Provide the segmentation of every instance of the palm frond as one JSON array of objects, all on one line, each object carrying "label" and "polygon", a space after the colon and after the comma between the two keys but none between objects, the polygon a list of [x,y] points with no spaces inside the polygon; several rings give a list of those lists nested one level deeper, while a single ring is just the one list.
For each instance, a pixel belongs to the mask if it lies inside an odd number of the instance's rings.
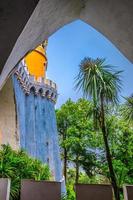
[{"label": "palm frond", "polygon": [[95,107],[99,102],[100,94],[102,93],[104,97],[104,101],[107,103],[117,103],[118,101],[118,93],[120,92],[121,88],[121,81],[120,76],[122,72],[123,71],[115,71],[113,66],[107,65],[105,64],[105,60],[104,58],[100,59],[101,58],[93,59],[89,57],[85,57],[81,62],[79,66],[79,72],[75,79],[75,89],[80,90],[82,90],[84,97],[86,97],[91,96],[94,102]]},{"label": "palm frond", "polygon": [[131,97],[125,97],[125,99],[126,101],[122,111],[122,115],[124,116],[125,120],[126,120],[130,123],[133,123],[133,95],[129,96]]}]

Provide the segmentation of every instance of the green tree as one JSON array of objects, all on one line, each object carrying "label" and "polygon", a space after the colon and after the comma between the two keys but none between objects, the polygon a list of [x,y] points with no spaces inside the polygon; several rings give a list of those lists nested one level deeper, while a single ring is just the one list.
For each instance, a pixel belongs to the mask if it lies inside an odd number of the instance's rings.
[{"label": "green tree", "polygon": [[93,113],[94,123],[96,127],[98,124],[102,132],[105,147],[106,153],[106,157],[108,164],[111,181],[114,190],[115,198],[116,200],[120,200],[120,195],[116,177],[113,166],[112,159],[111,151],[110,150],[108,140],[108,135],[109,135],[106,124],[106,109],[107,105],[112,104],[116,104],[118,101],[118,92],[120,89],[120,71],[114,72],[112,68],[108,65],[105,65],[105,59],[99,59],[83,58],[85,59],[81,61],[81,63],[79,67],[79,73],[76,78],[76,89],[82,89],[83,93],[86,97],[91,97],[93,101],[94,106]]},{"label": "green tree", "polygon": [[[121,199],[123,199],[123,184],[133,184],[133,135],[133,131],[132,126],[130,126],[128,122],[122,117],[121,111],[121,107],[123,107],[123,105],[119,106],[117,106],[116,109],[112,108],[114,109],[108,111],[108,115],[106,114],[107,119],[106,120],[108,130],[109,134],[108,139],[110,145],[110,149],[112,154],[112,161],[114,169],[117,179],[117,183],[120,190]],[[100,152],[99,156],[99,160],[97,168],[97,172],[101,174],[109,179],[110,177],[108,170],[108,165],[105,159],[105,154]],[[103,144],[99,142],[99,148],[103,149]]]},{"label": "green tree", "polygon": [[129,183],[127,184],[133,183],[133,144],[133,131],[132,126],[129,125],[127,121],[124,120],[126,119],[121,118],[121,111],[116,117],[116,115],[109,118],[110,124],[111,125],[109,128],[111,133],[109,139],[109,140],[111,144],[111,149],[113,158],[113,162],[114,168],[116,173],[119,186],[120,188],[125,183]]},{"label": "green tree", "polygon": [[126,101],[123,107],[123,113],[122,113],[125,119],[126,120],[131,124],[133,125],[133,95],[129,96],[131,97],[126,97],[125,99]]},{"label": "green tree", "polygon": [[67,180],[67,170],[68,158],[68,154],[70,146],[69,143],[66,142],[68,135],[68,129],[72,123],[73,120],[70,114],[70,112],[75,112],[75,105],[71,100],[70,98],[64,105],[62,105],[61,109],[56,110],[57,125],[60,138],[60,144],[63,151],[62,154],[64,165],[63,163],[64,173],[65,180]]},{"label": "green tree", "polygon": [[[64,170],[65,168],[64,173],[66,177],[66,162],[71,162],[75,165],[76,172],[75,181],[77,183],[78,183],[79,177],[79,173],[80,167],[84,168],[88,174],[94,164],[93,160],[95,156],[92,152],[88,151],[89,146],[90,148],[91,142],[90,144],[92,133],[92,121],[89,117],[89,113],[92,108],[92,104],[84,99],[79,99],[76,103],[71,101],[70,99],[56,112],[57,120],[57,124],[58,130],[60,134],[61,147],[63,148]],[[66,160],[67,157],[67,161]]]},{"label": "green tree", "polygon": [[39,161],[28,156],[25,152],[21,150],[17,151],[13,150],[9,145],[2,145],[2,147],[0,150],[0,178],[10,178],[11,180],[11,189],[10,200],[18,200],[20,199],[19,195],[20,191],[20,187],[21,179],[25,179],[44,180],[49,180],[50,178],[50,171],[47,165],[43,164]]}]

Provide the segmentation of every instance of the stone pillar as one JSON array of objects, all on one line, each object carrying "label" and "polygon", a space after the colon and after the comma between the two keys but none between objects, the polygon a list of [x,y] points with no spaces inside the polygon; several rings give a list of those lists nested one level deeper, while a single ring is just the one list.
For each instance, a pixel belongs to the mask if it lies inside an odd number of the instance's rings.
[{"label": "stone pillar", "polygon": [[19,137],[18,128],[17,119],[16,110],[14,94],[13,88],[12,81],[10,78],[6,83],[2,90],[1,92],[0,90],[0,144],[9,144],[13,147],[11,148],[18,149],[19,147]]}]

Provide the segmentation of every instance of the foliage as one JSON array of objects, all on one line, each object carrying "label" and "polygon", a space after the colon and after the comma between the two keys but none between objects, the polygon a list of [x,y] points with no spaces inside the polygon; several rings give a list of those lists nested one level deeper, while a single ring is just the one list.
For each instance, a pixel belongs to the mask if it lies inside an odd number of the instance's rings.
[{"label": "foliage", "polygon": [[[67,153],[67,163],[68,161],[74,164],[77,170],[76,172],[77,174],[77,179],[76,181],[78,182],[79,173],[80,167],[84,168],[84,169],[87,173],[91,175],[92,167],[94,167],[95,157],[95,153],[90,151],[88,148],[91,144],[91,137],[93,137],[93,130],[92,132],[93,124],[91,119],[89,116],[90,109],[92,108],[91,102],[88,101],[84,99],[79,99],[76,103],[71,101],[70,99],[60,108],[61,109],[56,111],[57,120],[58,130],[60,134],[60,141],[61,147],[66,149]],[[63,155],[63,160],[65,156],[66,155]],[[65,133],[65,138],[64,136]]]},{"label": "foliage", "polygon": [[93,108],[93,119],[95,127],[95,128],[99,127],[101,130],[105,147],[106,154],[106,158],[108,165],[109,173],[111,181],[114,191],[115,198],[116,200],[120,200],[120,195],[116,177],[114,170],[112,159],[112,157],[109,145],[108,136],[108,132],[106,120],[106,113],[105,111],[107,106],[111,104],[114,105],[118,102],[118,91],[119,93],[121,86],[120,88],[121,83],[120,76],[121,71],[114,71],[114,70],[110,65],[106,65],[105,63],[105,59],[100,59],[84,58],[81,62],[81,63],[79,67],[79,72],[76,78],[76,89],[82,89],[83,93],[86,97],[91,97],[93,102],[94,107]]},{"label": "foliage", "polygon": [[125,99],[126,101],[123,107],[123,111],[122,109],[123,113],[122,113],[126,121],[127,121],[133,125],[133,95],[129,96],[131,97],[126,97]]},{"label": "foliage", "polygon": [[120,75],[121,71],[115,71],[113,67],[105,64],[105,59],[98,58],[96,59],[88,58],[90,57],[85,57],[81,62],[79,66],[79,72],[75,79],[75,89],[80,90],[82,90],[83,94],[86,98],[91,98],[93,102],[94,107],[93,108],[94,121],[97,125],[97,118],[99,121],[100,114],[101,114],[99,110],[101,106],[101,97],[104,104],[105,105],[110,103],[115,104],[118,102],[118,92],[119,92],[121,88],[121,84]]},{"label": "foliage", "polygon": [[97,101],[99,98],[100,94],[104,92],[105,98],[106,101],[109,102],[111,101],[116,102],[116,101],[118,98],[118,91],[120,90],[121,86],[120,87],[121,83],[120,76],[121,71],[117,71],[115,72],[112,66],[108,65],[105,64],[105,59],[101,59],[101,58],[94,59],[87,57],[81,61],[79,68],[79,73],[76,78],[76,88],[82,89],[83,92],[86,97],[90,96],[91,95],[94,99],[94,101]]},{"label": "foliage", "polygon": [[110,130],[109,140],[111,144],[111,148],[113,159],[113,163],[116,174],[119,187],[123,187],[121,186],[126,183],[130,185],[133,181],[133,138],[133,130],[131,125],[130,127],[127,121],[125,121],[125,117],[120,117],[122,116],[121,111],[122,113],[121,106],[116,114],[115,112],[115,115],[108,117],[109,124],[111,124],[108,127]]},{"label": "foliage", "polygon": [[[57,112],[58,129],[60,133],[61,127],[63,135],[65,132],[65,137],[60,137],[60,141],[62,148],[66,147],[67,153],[67,161],[74,163],[74,165],[68,165],[68,169],[73,166],[74,170],[68,170],[68,180],[69,184],[74,184],[75,176],[78,176],[78,182],[95,183],[112,183],[114,190],[116,199],[119,200],[122,195],[122,187],[124,183],[133,184],[133,128],[132,124],[133,120],[133,96],[126,98],[126,103],[123,105],[118,105],[118,94],[121,88],[121,78],[120,80],[121,71],[115,71],[113,67],[105,64],[105,59],[96,59],[86,58],[81,61],[79,68],[79,73],[76,79],[76,88],[83,91],[84,96],[87,100],[84,99],[74,103],[69,99]],[[82,107],[79,102],[84,102]]]},{"label": "foliage", "polygon": [[[78,119],[76,117],[76,112],[79,113],[78,108],[79,104],[84,102],[85,106],[81,109],[83,113],[89,113],[86,111],[93,109],[93,105],[90,101],[83,99],[78,100],[77,102],[73,102],[69,99],[57,112],[57,120],[61,123],[63,119],[64,121],[69,119],[69,125],[66,130],[64,126],[66,133],[66,140],[64,140],[60,134],[60,143],[67,146],[68,155],[67,178],[67,185],[71,185],[71,188],[73,188],[75,183],[76,170],[75,159],[76,152],[80,153],[79,162],[80,167],[79,174],[79,183],[96,183],[107,184],[111,182],[108,168],[108,164],[106,158],[104,144],[100,128],[95,132],[93,125],[93,117],[89,114],[87,114],[87,118],[84,123],[88,124],[89,128],[85,129],[83,124],[83,134],[81,138],[79,137],[80,135],[75,127],[76,123],[81,124],[82,121],[81,112]],[[126,121],[123,115],[123,105],[119,105],[113,106],[109,105],[105,110],[106,114],[106,124],[108,132],[108,140],[111,153],[112,157],[112,162],[117,180],[117,183],[121,192],[123,184],[133,184],[133,129],[131,125]],[[63,118],[58,118],[65,114],[64,120]],[[69,193],[73,193],[73,190],[69,190]],[[84,130],[88,130],[87,135]],[[60,128],[59,123],[57,128]],[[75,108],[75,110],[71,108]]]},{"label": "foliage", "polygon": [[74,186],[72,185],[67,185],[67,200],[75,200],[75,195]]},{"label": "foliage", "polygon": [[0,151],[0,178],[10,178],[11,180],[11,191],[10,200],[19,200],[20,185],[21,179],[25,179],[44,180],[48,180],[50,177],[50,172],[48,166],[43,164],[39,161],[28,156],[23,150],[17,151],[13,150],[9,145],[2,145],[2,147]]}]

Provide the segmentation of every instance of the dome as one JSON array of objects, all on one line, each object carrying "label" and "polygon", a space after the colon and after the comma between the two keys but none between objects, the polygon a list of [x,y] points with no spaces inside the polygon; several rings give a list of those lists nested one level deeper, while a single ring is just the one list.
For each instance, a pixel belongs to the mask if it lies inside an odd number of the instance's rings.
[{"label": "dome", "polygon": [[25,62],[30,75],[35,77],[36,80],[41,77],[45,78],[46,75],[47,65],[46,48],[46,43],[47,45],[46,41],[44,44],[40,45],[35,49],[29,53],[28,53],[24,59]]}]

